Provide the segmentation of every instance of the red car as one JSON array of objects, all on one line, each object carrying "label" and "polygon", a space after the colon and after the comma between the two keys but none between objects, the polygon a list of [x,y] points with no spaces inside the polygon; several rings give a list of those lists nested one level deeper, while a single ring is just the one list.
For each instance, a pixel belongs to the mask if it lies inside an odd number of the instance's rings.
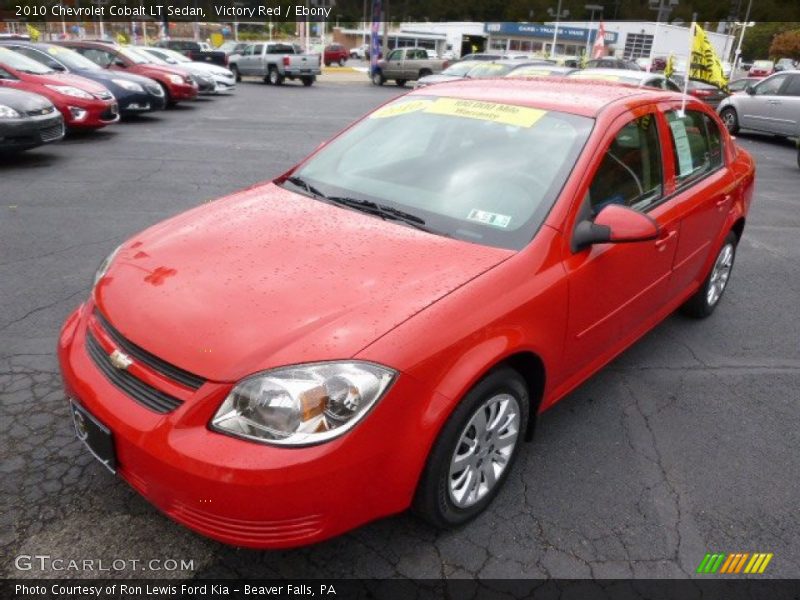
[{"label": "red car", "polygon": [[333,63],[343,67],[350,56],[349,50],[340,44],[330,44],[324,48],[323,61],[326,66],[331,66]]},{"label": "red car", "polygon": [[102,42],[74,41],[64,41],[57,44],[73,49],[102,67],[110,69],[123,71],[151,78],[161,85],[165,93],[168,105],[174,105],[180,101],[197,99],[198,91],[197,84],[188,72],[181,68],[156,64],[138,53],[129,51],[124,47]]},{"label": "red car", "polygon": [[119,112],[117,103],[112,93],[102,85],[82,77],[57,72],[16,52],[0,47],[0,86],[36,93],[48,98],[63,116],[65,127],[72,129],[98,129],[119,121]]},{"label": "red car", "polygon": [[768,60],[756,60],[752,65],[747,74],[751,77],[763,78],[775,73],[775,62]]},{"label": "red car", "polygon": [[125,242],[100,265],[90,297],[66,319],[57,347],[77,433],[102,462],[173,519],[203,534],[235,545],[278,548],[313,543],[411,507],[437,526],[458,526],[479,514],[496,494],[539,416],[678,308],[698,318],[713,313],[727,284],[753,193],[754,165],[708,106],[692,98],[681,115],[682,95],[666,91],[559,78],[552,80],[479,80],[430,86],[392,101],[351,126],[283,176],[162,222]]}]

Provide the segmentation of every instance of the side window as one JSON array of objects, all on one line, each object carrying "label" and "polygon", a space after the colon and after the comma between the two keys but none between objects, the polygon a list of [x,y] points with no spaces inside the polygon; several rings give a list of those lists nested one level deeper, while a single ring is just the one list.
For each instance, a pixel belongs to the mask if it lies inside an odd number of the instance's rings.
[{"label": "side window", "polygon": [[257,44],[252,47],[252,53],[254,56],[258,56],[262,55],[264,49],[264,45],[262,44]]},{"label": "side window", "polygon": [[789,81],[787,85],[782,89],[781,95],[787,96],[791,96],[800,97],[800,75],[794,74],[789,76]]},{"label": "side window", "polygon": [[758,84],[755,88],[755,96],[764,95],[777,95],[778,92],[788,75],[783,74],[774,76]]},{"label": "side window", "polygon": [[48,62],[46,57],[36,50],[30,48],[24,47],[14,47],[12,50],[40,63],[45,64]]},{"label": "side window", "polygon": [[387,60],[391,61],[394,60],[401,60],[402,54],[402,49],[398,49],[391,52],[388,56]]},{"label": "side window", "polygon": [[16,80],[16,77],[15,77],[10,73],[4,69],[0,67],[0,79],[7,80]]},{"label": "side window", "polygon": [[77,50],[87,58],[101,66],[106,67],[113,63],[114,58],[113,55],[105,51],[93,48],[78,48]]},{"label": "side window", "polygon": [[634,120],[625,125],[614,138],[605,154],[590,186],[589,197],[593,213],[597,214],[607,204],[619,204],[641,211],[646,211],[661,198],[663,189],[662,180],[662,161],[657,128],[657,121],[653,113]]},{"label": "side window", "polygon": [[671,132],[671,141],[673,152],[675,156],[675,176],[679,187],[701,177],[722,165],[723,159],[720,133],[714,122],[702,112],[688,110],[682,118],[676,111],[669,111],[666,115]]}]

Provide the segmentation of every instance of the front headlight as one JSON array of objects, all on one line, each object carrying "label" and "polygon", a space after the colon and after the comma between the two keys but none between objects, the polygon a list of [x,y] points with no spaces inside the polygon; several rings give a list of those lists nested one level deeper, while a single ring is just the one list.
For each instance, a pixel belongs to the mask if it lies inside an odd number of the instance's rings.
[{"label": "front headlight", "polygon": [[93,286],[95,286],[98,282],[106,273],[111,264],[118,253],[121,247],[122,246],[118,246],[103,260],[97,269],[94,277]]},{"label": "front headlight", "polygon": [[73,86],[69,86],[55,85],[46,84],[46,88],[47,87],[64,95],[80,98],[87,99],[91,99],[94,97],[92,95],[85,91]]},{"label": "front headlight", "polygon": [[172,74],[167,75],[167,76],[171,83],[178,85],[183,83],[184,81],[183,77],[173,74]]},{"label": "front headlight", "polygon": [[0,119],[5,118],[11,119],[14,118],[20,118],[21,116],[19,112],[9,106],[0,104]]},{"label": "front headlight", "polygon": [[139,84],[135,82],[130,81],[121,79],[112,79],[112,82],[121,87],[129,91],[136,92],[144,92],[144,88]]},{"label": "front headlight", "polygon": [[358,361],[346,361],[299,365],[279,368],[250,377],[238,383],[223,402],[211,422],[211,428],[226,434],[269,444],[292,446],[317,444],[337,437],[354,427],[386,392],[396,376],[396,371],[376,364]]}]

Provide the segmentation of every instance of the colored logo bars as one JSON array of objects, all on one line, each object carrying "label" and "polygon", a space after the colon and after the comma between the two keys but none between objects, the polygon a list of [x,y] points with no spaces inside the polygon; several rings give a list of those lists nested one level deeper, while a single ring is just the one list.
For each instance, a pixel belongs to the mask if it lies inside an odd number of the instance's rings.
[{"label": "colored logo bars", "polygon": [[773,553],[707,553],[697,568],[696,572],[702,574],[763,574],[773,557]]}]

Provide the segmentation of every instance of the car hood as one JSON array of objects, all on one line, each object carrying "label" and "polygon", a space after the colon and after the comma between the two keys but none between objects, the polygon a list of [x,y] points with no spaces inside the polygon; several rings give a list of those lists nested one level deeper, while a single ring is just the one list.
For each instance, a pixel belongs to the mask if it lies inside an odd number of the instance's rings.
[{"label": "car hood", "polygon": [[0,88],[0,103],[9,106],[13,109],[23,113],[34,111],[38,111],[53,106],[49,99],[35,93],[10,89],[6,89]]},{"label": "car hood", "polygon": [[441,74],[435,74],[426,76],[419,79],[418,83],[425,84],[431,84],[452,81],[457,81],[465,78],[462,76],[451,75]]},{"label": "car hood", "polygon": [[38,84],[47,85],[53,85],[72,86],[93,94],[100,94],[108,91],[106,87],[89,79],[76,75],[65,73],[54,73],[56,74],[42,75],[25,74],[25,79]]},{"label": "car hood", "polygon": [[153,80],[144,76],[119,71],[99,70],[90,70],[75,70],[74,74],[87,78],[99,81],[110,81],[114,79],[129,81],[144,85],[148,83],[154,83]]},{"label": "car hood", "polygon": [[93,293],[98,308],[123,335],[160,358],[213,381],[235,381],[254,372],[281,365],[352,357],[379,337],[450,292],[511,256],[514,252],[449,239],[296,194],[270,183],[222,199],[159,224],[126,242]]},{"label": "car hood", "polygon": [[137,64],[133,66],[140,74],[147,75],[148,73],[161,74],[172,74],[179,75],[184,78],[188,73],[185,69],[169,66],[150,63],[145,64]]}]

